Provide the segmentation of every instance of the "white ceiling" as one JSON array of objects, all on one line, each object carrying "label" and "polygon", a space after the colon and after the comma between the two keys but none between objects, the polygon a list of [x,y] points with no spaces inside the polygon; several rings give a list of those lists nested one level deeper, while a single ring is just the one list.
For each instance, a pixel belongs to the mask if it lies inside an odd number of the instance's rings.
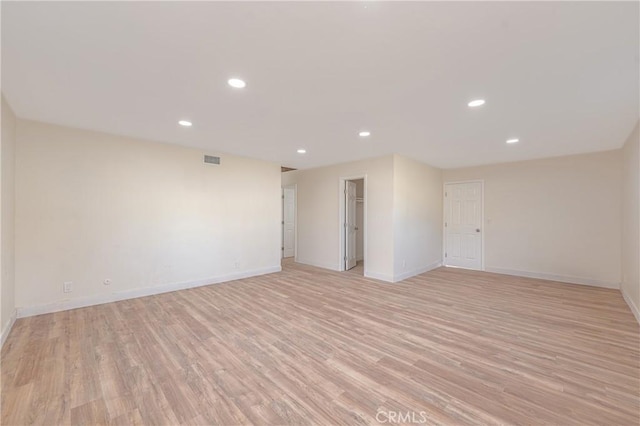
[{"label": "white ceiling", "polygon": [[[602,2],[524,3],[433,3],[322,2],[254,3],[108,2],[12,3],[2,2],[2,90],[19,117],[191,146],[274,161],[287,166],[304,168],[388,154],[395,152],[444,168],[538,158],[619,148],[639,118],[639,4]],[[246,79],[248,86],[241,91],[225,84],[232,75]],[[471,110],[465,104],[475,98],[486,98],[486,106]],[[369,139],[358,138],[357,133],[364,128],[373,132]],[[191,128],[180,127],[176,122],[184,118],[194,122]],[[517,136],[522,142],[507,146],[505,139]],[[307,148],[307,155],[296,154],[297,148]]]}]

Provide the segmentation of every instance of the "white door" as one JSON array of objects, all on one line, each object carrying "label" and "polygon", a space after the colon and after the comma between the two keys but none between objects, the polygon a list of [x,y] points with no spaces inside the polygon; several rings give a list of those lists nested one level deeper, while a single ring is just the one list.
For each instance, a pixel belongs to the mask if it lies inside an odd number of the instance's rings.
[{"label": "white door", "polygon": [[483,187],[481,182],[471,182],[467,183],[446,184],[444,201],[445,207],[445,257],[444,262],[446,266],[454,266],[478,270],[482,270],[482,208],[482,193]]},{"label": "white door", "polygon": [[345,194],[345,233],[346,237],[345,242],[346,245],[345,250],[345,269],[348,270],[356,266],[357,262],[356,251],[357,233],[356,210],[356,183],[351,181],[346,181]]},{"label": "white door", "polygon": [[295,188],[283,188],[283,222],[282,220],[283,227],[283,257],[293,257],[295,253]]}]

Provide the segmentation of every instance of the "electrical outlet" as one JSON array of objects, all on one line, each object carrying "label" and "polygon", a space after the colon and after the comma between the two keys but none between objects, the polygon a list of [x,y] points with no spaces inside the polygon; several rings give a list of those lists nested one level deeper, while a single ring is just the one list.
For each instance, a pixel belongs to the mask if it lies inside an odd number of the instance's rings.
[{"label": "electrical outlet", "polygon": [[104,285],[111,285],[111,281],[112,283],[111,279],[105,279],[103,282]]},{"label": "electrical outlet", "polygon": [[403,260],[402,265],[403,268],[406,268],[406,260]]},{"label": "electrical outlet", "polygon": [[234,264],[234,268],[237,269],[239,268],[239,263],[237,260]]},{"label": "electrical outlet", "polygon": [[73,291],[73,282],[64,282],[63,287],[63,291],[64,293],[68,293]]}]

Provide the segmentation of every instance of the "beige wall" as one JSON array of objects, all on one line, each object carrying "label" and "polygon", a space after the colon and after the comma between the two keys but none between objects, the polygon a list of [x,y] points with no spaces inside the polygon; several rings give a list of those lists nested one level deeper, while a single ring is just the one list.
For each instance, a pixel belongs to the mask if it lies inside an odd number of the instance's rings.
[{"label": "beige wall", "polygon": [[449,182],[480,179],[484,180],[485,222],[485,265],[487,270],[618,288],[620,283],[621,253],[621,215],[622,160],[621,150],[470,168],[444,170],[444,181]]},{"label": "beige wall", "polygon": [[338,271],[341,265],[340,254],[340,184],[341,178],[354,178],[366,175],[366,192],[364,196],[366,203],[366,254],[365,271],[369,276],[391,281],[393,277],[393,155],[379,158],[298,171],[282,173],[282,185],[297,184],[297,262],[304,263]]},{"label": "beige wall", "polygon": [[[340,179],[367,176],[367,275],[394,282],[431,268],[442,260],[442,182],[480,179],[485,181],[485,254],[487,270],[616,287],[624,277],[623,290],[635,304],[639,305],[638,228],[638,128],[621,151],[617,151],[443,171],[398,155],[281,174],[278,165],[223,154],[221,167],[202,164],[203,151],[22,120],[17,121],[15,224],[15,285],[13,278],[13,152],[16,136],[15,116],[2,100],[2,285],[0,313],[4,327],[16,305],[26,315],[219,281],[278,270],[280,250],[280,185],[297,184],[298,261],[336,270],[340,268]],[[74,282],[73,293],[62,293],[64,281]],[[109,287],[102,284],[107,277],[113,281]]]},{"label": "beige wall", "polygon": [[[204,164],[202,150],[127,138],[28,121],[19,120],[16,165],[16,300],[20,316],[220,281],[280,270],[280,165],[222,154],[221,166]],[[73,293],[62,293],[64,281],[73,281]],[[110,286],[102,284],[105,279],[113,280]]]},{"label": "beige wall", "polygon": [[640,185],[640,132],[638,123],[623,147],[623,173],[622,210],[623,214],[622,227],[622,280],[621,289],[626,299],[639,322],[640,322],[640,277]]},{"label": "beige wall", "polygon": [[393,184],[394,192],[394,282],[421,273],[441,265],[442,259],[443,187],[441,170],[399,155],[394,155],[394,180]]},{"label": "beige wall", "polygon": [[14,236],[15,176],[16,116],[2,95],[1,103],[2,115],[1,127],[0,172],[1,177],[0,198],[0,208],[1,212],[0,231],[1,249],[0,258],[0,323],[2,332],[1,342],[7,337],[15,312]]},{"label": "beige wall", "polygon": [[442,253],[442,177],[440,170],[398,155],[393,155],[380,158],[313,169],[282,173],[282,185],[297,184],[298,203],[297,207],[298,255],[296,261],[335,270],[341,270],[340,233],[340,183],[340,179],[366,175],[365,201],[366,211],[366,238],[365,275],[386,281],[396,282],[440,265]]}]

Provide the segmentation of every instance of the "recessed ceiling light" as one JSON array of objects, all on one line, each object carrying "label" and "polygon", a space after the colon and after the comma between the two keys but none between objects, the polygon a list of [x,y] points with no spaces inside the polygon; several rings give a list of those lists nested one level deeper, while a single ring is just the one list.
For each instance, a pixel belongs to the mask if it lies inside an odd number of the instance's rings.
[{"label": "recessed ceiling light", "polygon": [[511,139],[508,139],[506,142],[506,143],[511,144],[519,142],[519,139],[515,138]]},{"label": "recessed ceiling light", "polygon": [[372,134],[368,131],[361,131],[360,133],[359,131],[359,136],[362,137],[367,137],[371,135]]},{"label": "recessed ceiling light", "polygon": [[468,103],[468,106],[471,107],[476,107],[481,106],[485,104],[485,100],[481,99],[476,99],[478,100],[473,100]]},{"label": "recessed ceiling light", "polygon": [[298,148],[297,153],[301,154],[305,154],[306,152],[306,150],[304,149],[299,149]]},{"label": "recessed ceiling light", "polygon": [[185,120],[180,120],[178,123],[182,126],[188,127],[192,126],[192,122]]},{"label": "recessed ceiling light", "polygon": [[233,87],[236,88],[242,88],[246,87],[246,82],[240,79],[236,78],[232,78],[228,80],[228,84]]}]

